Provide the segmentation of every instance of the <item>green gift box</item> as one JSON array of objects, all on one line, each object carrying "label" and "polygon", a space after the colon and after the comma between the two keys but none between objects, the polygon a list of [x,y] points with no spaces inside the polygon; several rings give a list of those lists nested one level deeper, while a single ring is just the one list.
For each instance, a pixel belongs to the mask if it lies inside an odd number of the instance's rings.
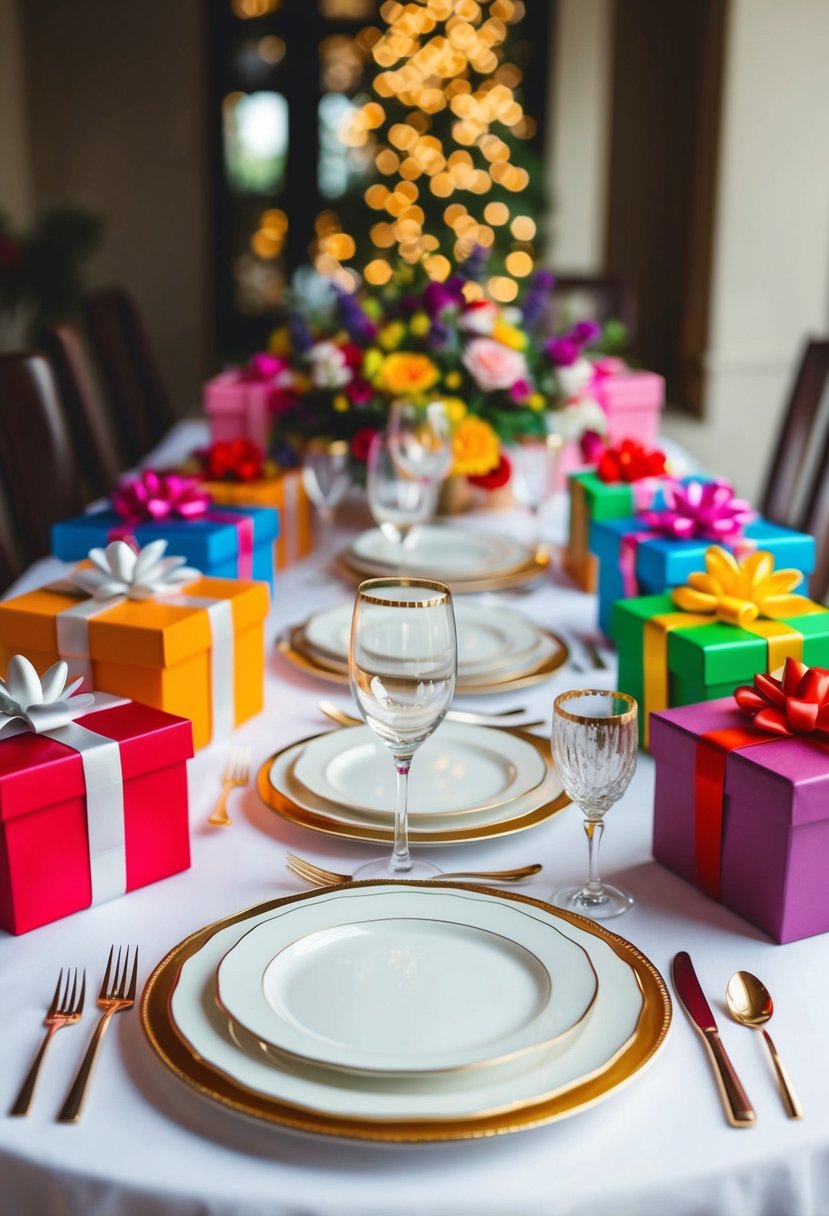
[{"label": "green gift box", "polygon": [[756,674],[777,669],[789,654],[810,666],[829,667],[829,613],[822,605],[798,595],[791,598],[802,602],[804,612],[776,620],[758,619],[745,628],[708,616],[679,610],[669,593],[615,601],[613,605],[611,633],[618,652],[619,688],[635,697],[640,705],[639,726],[641,746],[648,747],[650,712],[707,701],[732,694],[739,685],[750,684]]}]

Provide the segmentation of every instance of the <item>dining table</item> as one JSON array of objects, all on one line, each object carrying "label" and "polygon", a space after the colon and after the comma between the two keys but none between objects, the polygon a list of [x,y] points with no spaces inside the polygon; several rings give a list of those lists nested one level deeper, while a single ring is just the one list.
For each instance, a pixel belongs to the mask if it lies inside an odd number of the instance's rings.
[{"label": "dining table", "polygon": [[[355,585],[339,576],[328,558],[313,555],[277,573],[275,596],[266,626],[265,709],[224,740],[213,741],[188,762],[192,864],[185,872],[19,936],[0,933],[0,1216],[325,1216],[406,1216],[416,1213],[528,1216],[666,1216],[788,1216],[829,1214],[829,946],[822,936],[781,945],[657,863],[651,854],[655,761],[641,751],[633,781],[607,817],[601,873],[632,891],[636,906],[607,926],[633,943],[658,968],[674,998],[672,1022],[661,1051],[629,1083],[571,1117],[523,1131],[447,1143],[389,1144],[302,1133],[241,1116],[184,1084],[161,1063],[144,1035],[138,1006],[114,1018],[99,1054],[86,1109],[76,1125],[55,1120],[92,1028],[94,1001],[111,944],[139,947],[138,991],[167,952],[192,932],[240,910],[309,889],[285,869],[288,851],[338,871],[350,872],[378,848],[293,824],[261,801],[255,773],[280,748],[331,727],[318,706],[323,697],[354,714],[348,686],[328,684],[288,661],[276,643],[311,611],[354,599]],[[517,690],[455,700],[459,709],[492,712],[523,706],[549,741],[553,698],[573,688],[613,689],[618,675],[612,647],[597,632],[595,598],[573,587],[555,559],[535,584],[491,594],[562,638],[569,658],[545,680]],[[571,807],[525,831],[438,849],[417,845],[420,854],[444,869],[488,869],[541,863],[542,871],[516,889],[540,900],[586,874],[587,848],[579,809]],[[688,951],[717,1018],[725,1045],[757,1111],[755,1126],[729,1127],[702,1042],[672,992],[670,962],[679,951]],[[774,997],[773,1035],[806,1112],[802,1120],[787,1119],[760,1035],[729,1020],[724,1000],[728,979],[741,968],[760,976]],[[88,992],[83,1026],[62,1030],[49,1048],[29,1115],[6,1116],[41,1040],[44,1015],[60,968],[86,968]],[[253,780],[230,795],[231,826],[216,829],[207,822],[217,800],[231,743],[251,748]],[[479,504],[472,512],[446,523],[523,535],[531,524],[517,509],[488,511]],[[202,422],[181,422],[150,458],[157,466],[183,455],[205,438]],[[344,546],[370,521],[357,493],[338,512],[334,544]],[[565,535],[566,501],[562,492],[543,509],[542,532],[554,551]],[[46,558],[28,570],[8,594],[42,585],[63,568]]]}]

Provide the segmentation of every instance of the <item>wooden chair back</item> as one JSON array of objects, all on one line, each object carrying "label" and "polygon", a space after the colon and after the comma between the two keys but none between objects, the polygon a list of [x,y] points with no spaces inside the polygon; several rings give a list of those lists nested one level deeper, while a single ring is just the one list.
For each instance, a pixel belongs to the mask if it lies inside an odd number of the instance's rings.
[{"label": "wooden chair back", "polygon": [[135,305],[127,293],[119,288],[109,288],[90,295],[85,302],[85,314],[88,333],[97,358],[114,413],[118,431],[125,437],[127,463],[134,466],[162,438],[176,419]]},{"label": "wooden chair back", "polygon": [[824,603],[829,593],[829,428],[826,424],[826,416],[829,411],[829,340],[809,342],[797,383],[803,380],[808,384],[813,422],[823,423],[823,440],[819,457],[814,463],[812,476],[800,515],[794,520],[795,525],[815,537],[816,545],[816,565],[809,581],[809,594],[814,599]]},{"label": "wooden chair back", "polygon": [[75,455],[68,426],[62,410],[56,382],[50,364],[44,355],[28,352],[0,355],[0,468],[7,491],[10,518],[21,559],[27,564],[51,552],[50,527],[54,522],[80,512],[84,505]]},{"label": "wooden chair back", "polygon": [[8,588],[21,572],[19,564],[13,553],[12,547],[4,527],[0,527],[0,596],[4,596]]},{"label": "wooden chair back", "polygon": [[106,408],[94,379],[89,359],[78,330],[70,324],[59,324],[48,330],[45,340],[45,350],[54,371],[83,479],[90,499],[106,496],[115,486],[122,463],[113,435]]},{"label": "wooden chair back", "polygon": [[[829,340],[809,340],[802,355],[774,450],[760,502],[761,513],[775,523],[802,526],[806,520],[793,518],[793,506],[818,420],[821,402],[829,374]],[[810,493],[807,514],[816,506],[819,488],[816,480]],[[816,468],[816,477],[822,473]]]}]

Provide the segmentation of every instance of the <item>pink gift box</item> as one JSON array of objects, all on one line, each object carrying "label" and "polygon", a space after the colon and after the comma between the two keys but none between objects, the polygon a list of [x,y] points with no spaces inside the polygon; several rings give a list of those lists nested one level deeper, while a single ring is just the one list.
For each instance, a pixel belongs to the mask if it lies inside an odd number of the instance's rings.
[{"label": "pink gift box", "polygon": [[[56,739],[27,732],[0,741],[0,928],[17,935],[91,906],[93,886],[84,771],[80,753]],[[82,715],[76,724],[118,743],[123,781],[123,828],[126,892],[147,885],[190,867],[190,851],[186,760],[193,754],[191,721],[132,701]]]},{"label": "pink gift box", "polygon": [[246,373],[239,368],[221,373],[205,383],[203,403],[210,425],[212,442],[245,439],[258,445],[264,452],[268,452],[271,426],[271,413],[270,404],[275,385],[271,382],[264,382],[246,378]]},{"label": "pink gift box", "polygon": [[739,710],[732,696],[650,715],[650,749],[657,763],[653,839],[653,853],[657,860],[694,885],[701,885],[712,840],[719,842],[719,901],[782,943],[829,931],[829,746],[809,737],[782,737],[728,752],[726,759],[721,831],[701,818],[697,806],[698,740],[710,731],[751,729],[748,717]]},{"label": "pink gift box", "polygon": [[591,386],[591,394],[599,403],[608,417],[607,438],[614,445],[632,438],[647,447],[654,447],[659,433],[661,412],[664,405],[664,378],[652,372],[628,369],[620,360],[608,361],[612,373],[598,375]]}]

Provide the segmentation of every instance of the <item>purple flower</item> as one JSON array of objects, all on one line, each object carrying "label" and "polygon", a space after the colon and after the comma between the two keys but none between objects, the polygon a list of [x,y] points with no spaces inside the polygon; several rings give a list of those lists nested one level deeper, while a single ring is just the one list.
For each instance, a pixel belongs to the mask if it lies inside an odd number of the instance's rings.
[{"label": "purple flower", "polygon": [[467,259],[459,266],[459,274],[468,281],[478,281],[482,278],[486,268],[489,256],[488,251],[481,246],[475,245]]},{"label": "purple flower", "polygon": [[602,337],[602,329],[600,325],[594,321],[590,320],[583,320],[575,325],[566,336],[581,347],[590,346],[596,343]]},{"label": "purple flower", "polygon": [[451,343],[452,335],[451,329],[442,321],[435,319],[432,322],[426,338],[426,345],[432,350],[438,351],[446,349]]},{"label": "purple flower", "polygon": [[423,307],[430,318],[437,319],[443,312],[457,307],[458,301],[457,297],[452,291],[447,289],[447,285],[436,281],[430,281],[423,291],[422,300]]},{"label": "purple flower", "polygon": [[551,338],[546,345],[546,351],[549,358],[554,365],[562,367],[572,366],[580,356],[580,345],[566,337]]},{"label": "purple flower", "polygon": [[535,329],[542,317],[549,300],[556,279],[550,271],[540,270],[534,275],[527,292],[522,303],[522,315],[525,328],[531,331]]},{"label": "purple flower", "polygon": [[306,353],[313,345],[313,338],[303,318],[297,313],[292,312],[288,318],[288,326],[293,350],[300,355]]},{"label": "purple flower", "polygon": [[377,333],[377,327],[368,317],[352,294],[340,288],[338,284],[332,282],[331,286],[335,294],[338,313],[341,322],[354,343],[367,343],[372,341]]}]

